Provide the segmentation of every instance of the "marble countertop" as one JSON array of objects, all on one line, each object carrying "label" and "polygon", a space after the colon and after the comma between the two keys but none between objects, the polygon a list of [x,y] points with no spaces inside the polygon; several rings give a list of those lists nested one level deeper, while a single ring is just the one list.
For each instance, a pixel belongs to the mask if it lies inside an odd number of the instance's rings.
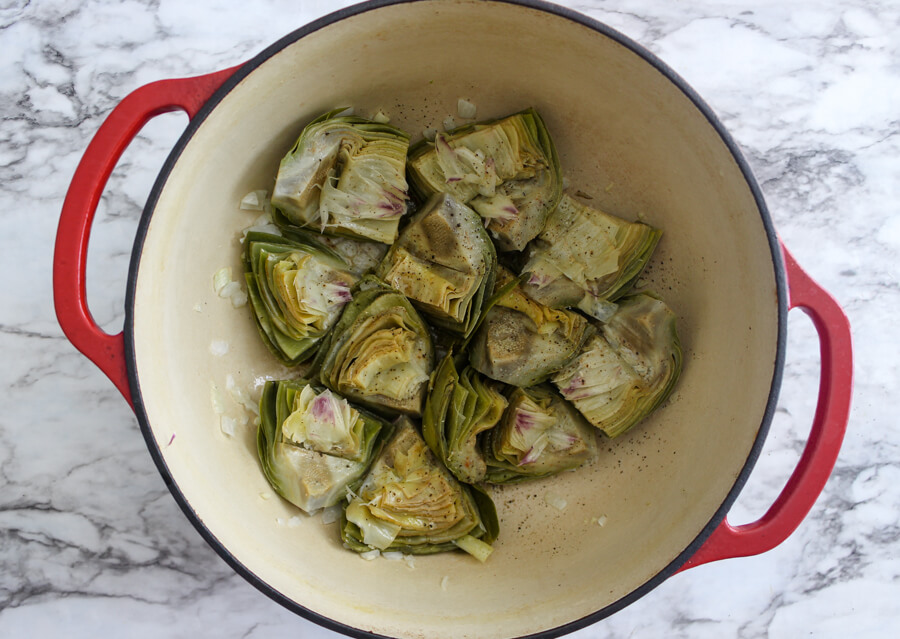
[{"label": "marble countertop", "polygon": [[[85,3],[17,0],[0,5],[0,185],[0,258],[6,278],[0,298],[0,637],[93,637],[113,630],[119,637],[338,637],[282,609],[230,570],[183,516],[150,459],[132,411],[106,378],[65,340],[54,316],[51,292],[52,251],[60,207],[77,162],[105,115],[129,92],[155,79],[205,73],[243,62],[282,35],[349,2],[266,0],[184,2],[173,0],[95,0]],[[889,637],[900,627],[900,462],[898,335],[900,239],[900,3],[894,0],[753,0],[670,2],[659,0],[570,0],[563,3],[620,30],[664,59],[706,99],[741,146],[761,184],[778,231],[801,265],[842,304],[852,323],[856,358],[854,402],[847,436],[832,478],[807,519],[787,542],[764,555],[709,564],[677,575],[620,613],[572,635],[580,639],[632,637]],[[123,325],[125,281],[134,231],[152,181],[187,120],[171,113],[151,122],[124,155],[102,199],[89,250],[88,289],[91,309],[102,327],[114,333]],[[807,437],[817,393],[818,343],[809,319],[796,311],[790,314],[786,369],[778,410],[760,461],[730,516],[732,523],[750,522],[765,511],[795,465]]]}]

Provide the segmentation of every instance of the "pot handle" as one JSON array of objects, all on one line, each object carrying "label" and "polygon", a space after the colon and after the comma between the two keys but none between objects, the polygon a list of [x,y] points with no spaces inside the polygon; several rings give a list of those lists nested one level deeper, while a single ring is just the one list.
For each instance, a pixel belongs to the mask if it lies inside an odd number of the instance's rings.
[{"label": "pot handle", "polygon": [[86,266],[88,242],[95,212],[108,179],[125,149],[148,121],[157,115],[180,109],[192,118],[238,66],[201,76],[157,81],[138,88],[123,99],[105,119],[88,146],[74,174],[63,205],[55,243],[53,270],[53,289],[56,314],[63,332],[76,348],[97,365],[109,378],[129,403],[133,405],[126,368],[123,333],[108,334],[98,327],[89,310],[86,297]]},{"label": "pot handle", "polygon": [[745,525],[733,526],[725,519],[680,570],[723,559],[756,555],[770,550],[788,538],[808,514],[823,489],[834,467],[848,422],[852,389],[852,351],[849,321],[835,300],[806,274],[783,245],[781,245],[789,286],[790,308],[800,308],[811,318],[820,339],[821,374],[817,406],[809,438],[798,464],[778,498],[761,519]]}]

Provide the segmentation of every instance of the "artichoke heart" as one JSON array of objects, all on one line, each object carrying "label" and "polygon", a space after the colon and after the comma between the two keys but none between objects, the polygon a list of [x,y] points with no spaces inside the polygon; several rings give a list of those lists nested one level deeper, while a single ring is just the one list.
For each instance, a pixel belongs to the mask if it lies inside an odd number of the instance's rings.
[{"label": "artichoke heart", "polygon": [[530,274],[522,289],[533,299],[552,308],[577,307],[604,322],[615,310],[615,306],[609,303],[626,293],[637,279],[649,260],[661,236],[661,231],[640,222],[632,223],[581,204],[565,194],[539,236],[530,244],[528,260],[522,270]]},{"label": "artichoke heart", "polygon": [[258,455],[266,478],[279,495],[308,513],[337,504],[343,499],[348,488],[354,488],[361,480],[390,429],[390,425],[378,418],[353,407],[346,400],[328,390],[300,381],[266,381],[260,400],[260,423],[257,434]]},{"label": "artichoke heart", "polygon": [[496,538],[499,526],[493,503],[485,493],[461,484],[439,462],[408,418],[402,417],[396,422],[394,434],[383,448],[355,493],[349,495],[344,514],[342,537],[346,546],[360,553],[375,549],[383,551],[400,551],[411,554],[429,554],[462,548],[484,562],[492,550],[490,544]]},{"label": "artichoke heart", "polygon": [[563,309],[551,309],[536,302],[524,294],[512,274],[504,268],[499,268],[495,289],[495,294],[487,304],[483,320],[473,335],[469,351],[471,366],[488,377],[512,385],[526,387],[540,383],[565,366],[576,356],[593,329],[587,319],[577,313]]},{"label": "artichoke heart", "polygon": [[491,483],[512,483],[544,477],[580,467],[595,458],[597,454],[596,432],[580,413],[546,384],[527,388],[515,388],[509,396],[509,404],[498,426],[487,433],[483,441],[484,455],[487,462],[486,480]]},{"label": "artichoke heart", "polygon": [[676,317],[666,304],[652,294],[644,292],[619,299],[617,311],[586,344],[579,356],[553,377],[553,382],[559,389],[563,397],[573,403],[589,422],[611,437],[622,435],[659,406],[672,392],[682,369],[682,352],[676,329]]},{"label": "artichoke heart", "polygon": [[541,232],[549,214],[556,206],[562,193],[561,169],[554,145],[542,119],[533,108],[499,120],[464,126],[436,136],[433,144],[425,140],[411,148],[408,165],[412,185],[424,199],[438,192],[447,193],[474,209],[483,219],[501,251],[522,250],[528,242]]},{"label": "artichoke heart", "polygon": [[305,127],[296,143],[281,161],[271,201],[278,214],[274,218],[280,225],[317,228],[321,231],[389,243],[396,239],[400,218],[406,213],[408,196],[405,172],[409,135],[395,127],[353,116],[339,116],[340,110],[324,114]]},{"label": "artichoke heart", "polygon": [[484,379],[472,367],[466,367],[461,374],[457,373],[452,355],[448,354],[433,373],[423,419],[422,429],[425,440],[431,449],[444,463],[458,480],[472,484],[485,480],[487,466],[478,444],[478,436],[498,423],[508,403],[494,383]]},{"label": "artichoke heart", "polygon": [[245,240],[243,259],[249,298],[261,337],[272,352],[288,365],[299,364],[311,355],[323,337],[335,323],[343,308],[351,298],[351,288],[358,278],[349,271],[344,260],[327,248],[312,240],[291,239],[258,232],[249,232]]},{"label": "artichoke heart", "polygon": [[337,323],[324,342],[313,364],[323,385],[353,400],[381,413],[420,415],[430,374],[433,368],[433,348],[428,328],[409,301],[402,295],[371,276],[366,276],[361,282]]},{"label": "artichoke heart", "polygon": [[437,325],[466,337],[473,330],[486,296],[493,289],[497,261],[496,252],[476,213],[447,194],[435,194],[403,230],[376,271],[376,275],[407,297]]}]

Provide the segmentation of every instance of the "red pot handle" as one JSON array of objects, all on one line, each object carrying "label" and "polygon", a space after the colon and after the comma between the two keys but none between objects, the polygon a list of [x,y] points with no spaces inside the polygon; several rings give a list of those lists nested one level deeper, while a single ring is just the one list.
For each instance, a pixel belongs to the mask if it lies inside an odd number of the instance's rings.
[{"label": "red pot handle", "polygon": [[126,368],[123,333],[107,334],[97,326],[88,308],[86,297],[86,265],[88,242],[95,212],[106,183],[121,155],[132,140],[149,120],[160,114],[180,109],[193,118],[210,97],[238,67],[196,77],[157,81],[139,88],[123,99],[108,116],[90,142],[76,170],[64,201],[56,238],[53,269],[53,286],[56,314],[64,333],[74,346],[98,366],[110,379],[131,405],[132,401]]},{"label": "red pot handle", "polygon": [[811,318],[820,339],[821,372],[818,401],[809,439],[798,464],[778,498],[762,518],[755,522],[734,527],[724,520],[695,554],[682,566],[681,570],[722,559],[755,555],[770,550],[788,538],[808,514],[823,489],[834,467],[848,422],[852,389],[852,356],[850,327],[848,320],[835,300],[806,274],[783,245],[781,245],[790,292],[790,308],[800,308]]}]

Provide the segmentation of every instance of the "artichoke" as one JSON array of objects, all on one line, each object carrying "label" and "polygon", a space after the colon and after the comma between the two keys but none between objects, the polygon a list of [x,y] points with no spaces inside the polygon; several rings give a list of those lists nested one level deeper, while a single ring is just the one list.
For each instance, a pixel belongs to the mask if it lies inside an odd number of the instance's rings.
[{"label": "artichoke", "polygon": [[666,304],[652,294],[644,292],[619,299],[617,311],[585,345],[583,352],[565,368],[552,377],[563,397],[572,402],[588,421],[612,438],[623,434],[658,407],[672,392],[682,368],[682,352],[676,329],[676,317]]},{"label": "artichoke", "polygon": [[484,219],[500,250],[522,250],[526,244],[540,233],[550,212],[555,208],[562,194],[561,170],[555,148],[543,121],[536,111],[529,109],[502,119],[480,124],[467,125],[436,136],[433,144],[424,140],[410,149],[408,164],[411,184],[424,199],[437,192],[447,193],[474,209]]},{"label": "artichoke", "polygon": [[403,230],[376,271],[376,275],[408,298],[438,326],[467,337],[474,328],[486,296],[493,290],[497,262],[496,251],[477,214],[448,194],[437,194],[432,197]]},{"label": "artichoke", "polygon": [[522,270],[530,275],[521,288],[533,299],[552,308],[577,307],[598,319],[605,321],[616,308],[610,303],[628,291],[647,264],[661,236],[661,231],[640,222],[632,223],[581,204],[565,194],[541,233],[529,246],[529,258]]},{"label": "artichoke", "polygon": [[402,417],[395,423],[395,432],[374,462],[355,494],[350,495],[343,515],[342,536],[345,546],[360,553],[376,549],[382,551],[400,551],[410,554],[430,554],[461,548],[483,562],[492,551],[490,544],[498,537],[499,525],[494,504],[483,491],[459,483],[434,455],[408,418]]},{"label": "artichoke", "polygon": [[348,270],[348,265],[337,254],[312,240],[291,239],[259,232],[249,232],[244,241],[243,260],[249,298],[261,337],[272,352],[288,365],[299,364],[311,355],[323,337],[335,323],[342,309],[351,298],[351,288],[358,279]]},{"label": "artichoke", "polygon": [[483,442],[484,457],[487,463],[486,481],[492,483],[514,483],[548,476],[567,470],[573,470],[593,460],[597,453],[596,432],[580,413],[546,384],[527,388],[515,388],[509,396],[509,403],[499,425],[486,433]]},{"label": "artichoke", "polygon": [[438,456],[458,480],[471,484],[484,481],[487,468],[478,444],[478,434],[494,427],[500,419],[508,403],[495,384],[485,380],[472,367],[466,367],[461,374],[457,373],[452,355],[447,354],[432,376],[422,424],[423,435],[431,450]]},{"label": "artichoke", "polygon": [[312,367],[322,384],[356,402],[382,413],[420,415],[430,374],[433,368],[433,348],[427,325],[405,297],[372,276],[366,276],[359,283],[350,302],[320,348]]},{"label": "artichoke", "polygon": [[266,478],[279,495],[308,513],[337,504],[343,499],[348,489],[358,485],[390,429],[390,425],[353,407],[344,399],[329,390],[315,387],[302,381],[270,381],[265,384],[260,401],[260,423],[257,435],[258,455]]},{"label": "artichoke", "polygon": [[281,161],[271,200],[272,205],[280,215],[273,216],[277,224],[314,227],[326,232],[390,243],[396,239],[400,219],[407,210],[407,183],[405,177],[406,158],[409,145],[409,135],[395,127],[353,116],[339,116],[342,110],[325,113],[305,127],[294,146]]},{"label": "artichoke", "polygon": [[512,385],[526,387],[540,383],[565,366],[580,352],[582,346],[593,330],[587,319],[575,312],[563,309],[551,309],[534,301],[524,294],[512,274],[504,268],[499,268],[496,287],[498,291],[490,300],[482,322],[473,335],[469,349],[469,358],[472,367],[491,378]]}]

